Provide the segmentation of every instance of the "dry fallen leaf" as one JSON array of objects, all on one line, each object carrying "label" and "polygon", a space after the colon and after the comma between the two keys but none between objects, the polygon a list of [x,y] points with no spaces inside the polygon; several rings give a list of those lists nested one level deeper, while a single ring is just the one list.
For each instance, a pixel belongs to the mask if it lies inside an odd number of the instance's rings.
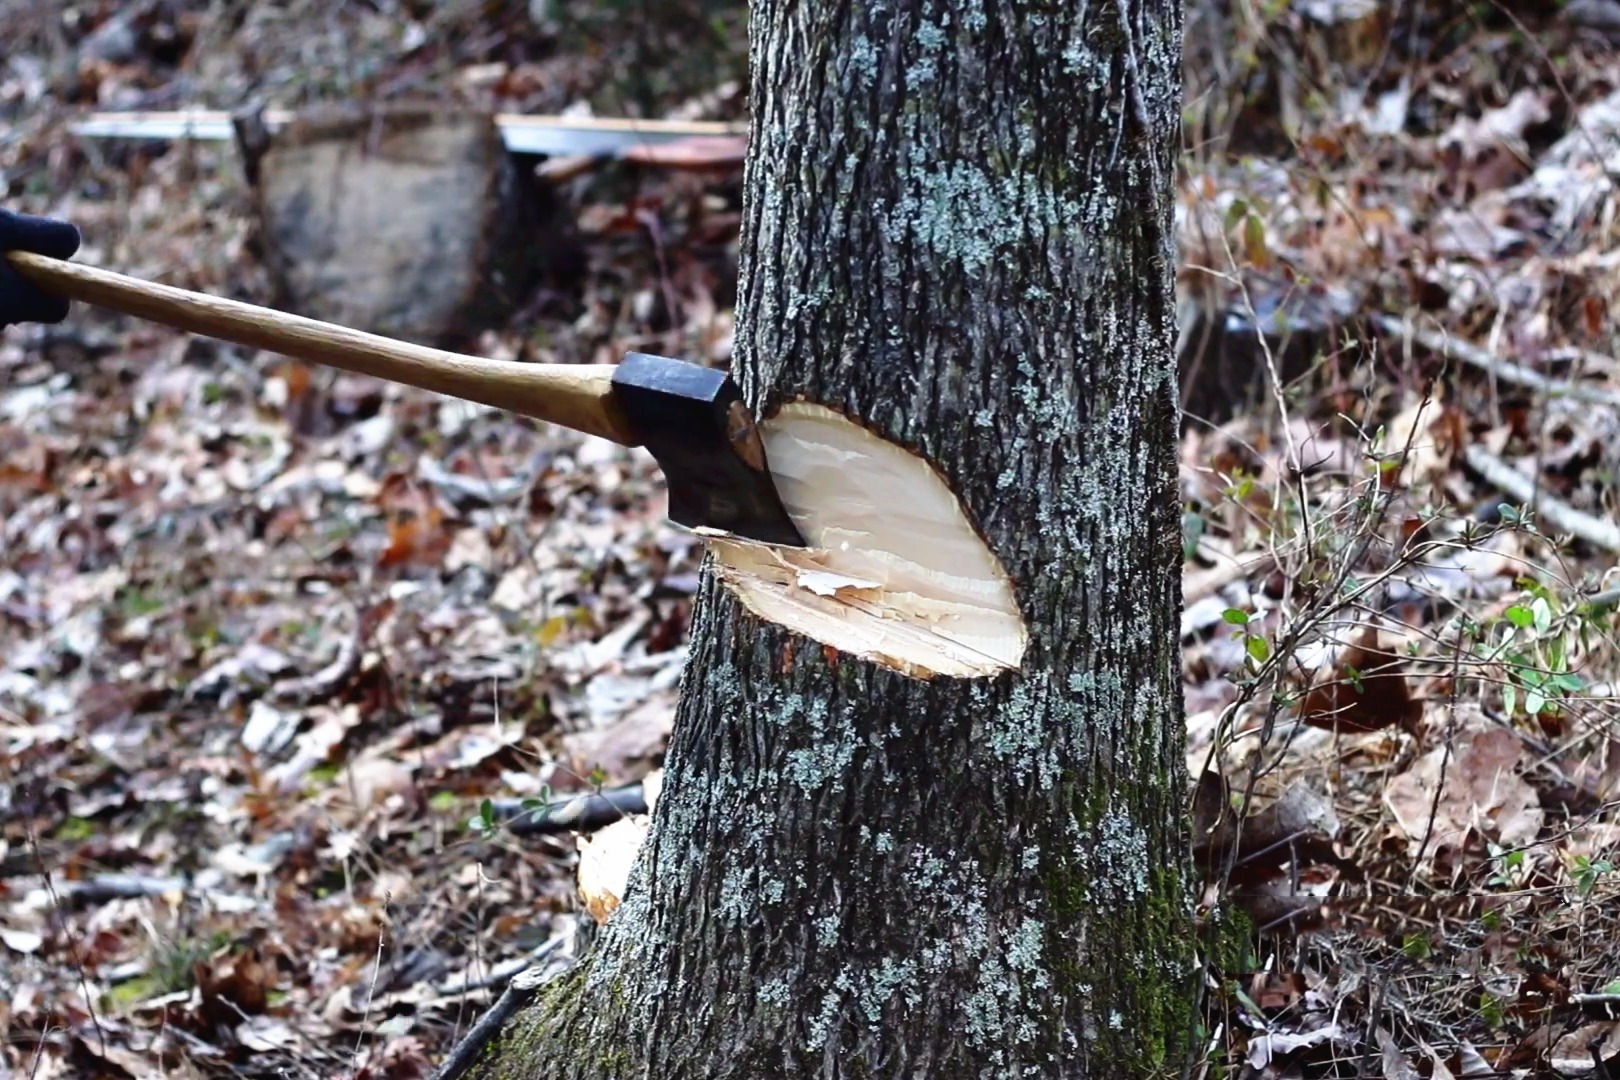
[{"label": "dry fallen leaf", "polygon": [[1421,1080],[1421,1074],[1387,1030],[1380,1026],[1375,1033],[1380,1052],[1383,1076],[1387,1080]]},{"label": "dry fallen leaf", "polygon": [[1346,1039],[1346,1032],[1337,1023],[1329,1023],[1309,1031],[1293,1032],[1260,1033],[1249,1041],[1247,1057],[1248,1063],[1253,1069],[1264,1069],[1278,1060],[1303,1050]]},{"label": "dry fallen leaf", "polygon": [[389,533],[389,545],[379,558],[379,566],[389,568],[409,564],[438,565],[453,542],[453,534],[446,523],[443,511],[431,490],[399,475],[385,480],[377,500],[387,517]]},{"label": "dry fallen leaf", "polygon": [[1371,732],[1395,725],[1410,731],[1421,716],[1421,704],[1414,699],[1404,664],[1397,655],[1380,644],[1378,629],[1369,626],[1358,630],[1348,643],[1338,651],[1331,674],[1319,679],[1307,693],[1299,709],[1300,720],[1310,726],[1349,732]]},{"label": "dry fallen leaf", "polygon": [[[1595,1056],[1609,1063],[1620,1053],[1620,1023],[1609,1019],[1585,1024],[1561,1037],[1550,1052],[1548,1063],[1556,1073],[1564,1075],[1578,1074],[1590,1070]],[[1604,1076],[1603,1071],[1598,1071],[1595,1075]]]},{"label": "dry fallen leaf", "polygon": [[1501,728],[1460,733],[1452,747],[1438,747],[1424,755],[1406,772],[1391,779],[1385,787],[1384,802],[1407,837],[1412,855],[1432,860],[1441,850],[1462,848],[1471,832],[1505,847],[1523,846],[1537,839],[1544,816],[1536,792],[1518,773],[1523,744],[1514,732]]}]

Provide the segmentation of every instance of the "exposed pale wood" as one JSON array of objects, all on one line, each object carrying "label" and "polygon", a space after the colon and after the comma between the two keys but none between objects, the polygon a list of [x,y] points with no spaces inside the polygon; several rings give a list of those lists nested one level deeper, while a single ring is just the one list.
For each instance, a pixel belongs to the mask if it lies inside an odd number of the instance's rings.
[{"label": "exposed pale wood", "polygon": [[754,613],[842,651],[918,677],[986,677],[1017,669],[1029,639],[1011,582],[945,482],[926,460],[822,406],[793,402],[761,425],[779,495],[810,548],[777,550],[763,544],[717,539],[711,543],[724,582]]},{"label": "exposed pale wood", "polygon": [[510,362],[428,348],[234,300],[148,282],[78,263],[56,260],[30,253],[12,252],[6,255],[24,276],[46,288],[70,298],[155,321],[182,330],[401,383],[503,409],[633,446],[638,441],[612,395],[613,365],[547,365]]},{"label": "exposed pale wood", "polygon": [[649,816],[653,811],[662,784],[663,770],[658,768],[645,777],[641,785],[647,808],[646,814],[627,815],[607,825],[588,837],[580,837],[577,843],[579,854],[577,881],[580,896],[588,913],[600,924],[606,923],[622,901],[630,872],[649,829]]},{"label": "exposed pale wood", "polygon": [[701,171],[730,169],[742,166],[746,155],[746,139],[741,136],[696,136],[688,138],[627,148],[622,155],[624,160],[632,163],[681,170]]}]

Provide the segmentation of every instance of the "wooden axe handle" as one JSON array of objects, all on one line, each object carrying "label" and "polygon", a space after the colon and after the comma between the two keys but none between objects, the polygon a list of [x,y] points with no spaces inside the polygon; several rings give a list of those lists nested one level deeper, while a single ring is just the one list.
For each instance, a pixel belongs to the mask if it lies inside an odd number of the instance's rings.
[{"label": "wooden axe handle", "polygon": [[632,446],[640,443],[613,394],[614,365],[525,364],[442,351],[230,299],[144,281],[98,268],[15,250],[4,254],[24,277],[47,291],[193,333],[400,383],[518,413]]}]

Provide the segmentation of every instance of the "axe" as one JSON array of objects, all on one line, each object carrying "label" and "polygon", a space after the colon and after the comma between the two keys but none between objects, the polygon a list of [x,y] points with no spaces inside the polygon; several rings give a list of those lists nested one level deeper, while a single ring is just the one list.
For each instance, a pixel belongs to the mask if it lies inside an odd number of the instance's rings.
[{"label": "axe", "polygon": [[689,528],[713,529],[773,545],[806,546],[777,492],[753,416],[729,375],[691,362],[634,352],[617,365],[528,364],[466,355],[434,349],[229,299],[139,280],[112,272],[27,252],[5,252],[20,274],[47,291],[193,333],[449,395],[596,435],[626,446],[644,446],[656,460],[667,480],[670,519]]}]

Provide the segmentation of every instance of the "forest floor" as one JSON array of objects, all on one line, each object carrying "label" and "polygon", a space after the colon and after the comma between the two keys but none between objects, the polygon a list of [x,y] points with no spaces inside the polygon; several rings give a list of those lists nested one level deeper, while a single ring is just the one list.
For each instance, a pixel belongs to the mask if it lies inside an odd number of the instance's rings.
[{"label": "forest floor", "polygon": [[[1620,365],[1616,361],[1620,207],[1620,4],[1310,2],[1189,6],[1185,151],[1180,190],[1187,745],[1209,951],[1199,1075],[1453,1077],[1500,1073],[1597,1077],[1620,1066],[1620,933],[1620,623]],[[0,1074],[424,1076],[518,970],[566,963],[575,943],[580,833],[512,826],[524,807],[602,790],[634,803],[668,736],[702,547],[664,523],[659,476],[646,454],[363,379],[320,372],[80,306],[66,326],[8,332],[0,353]],[[75,138],[67,127],[82,111],[430,95],[524,112],[741,117],[741,14],[716,4],[671,4],[656,25],[592,14],[586,24],[537,25],[524,5],[144,2],[66,7],[0,2],[0,198],[7,207],[70,217],[87,235],[80,259],[137,276],[264,302],[248,189],[229,143],[164,144]],[[561,190],[584,252],[583,271],[473,343],[484,354],[580,363],[638,348],[725,364],[729,354],[741,170],[679,171],[606,164]]]}]

